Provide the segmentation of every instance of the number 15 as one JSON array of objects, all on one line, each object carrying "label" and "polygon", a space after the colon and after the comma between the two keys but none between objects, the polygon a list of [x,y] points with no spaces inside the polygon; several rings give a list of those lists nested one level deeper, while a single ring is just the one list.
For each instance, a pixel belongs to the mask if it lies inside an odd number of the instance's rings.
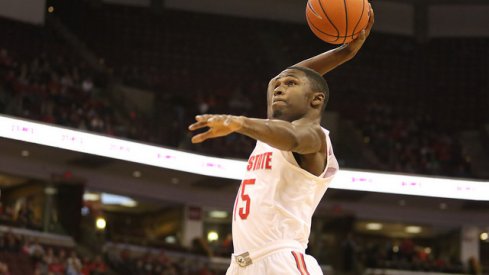
[{"label": "number 15", "polygon": [[[251,197],[247,194],[246,193],[246,186],[249,185],[254,185],[255,183],[255,179],[246,179],[242,181],[241,188],[240,196],[236,199],[235,208],[234,212],[236,212],[239,198],[241,198],[241,201],[245,202],[245,206],[239,208],[239,215],[242,220],[248,219],[247,218],[250,212]],[[235,214],[235,219],[236,217],[236,213]]]}]

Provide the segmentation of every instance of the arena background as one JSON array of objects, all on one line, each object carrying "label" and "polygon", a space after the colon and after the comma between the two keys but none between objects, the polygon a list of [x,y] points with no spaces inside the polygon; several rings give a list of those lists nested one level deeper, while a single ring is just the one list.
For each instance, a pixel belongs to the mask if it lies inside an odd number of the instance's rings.
[{"label": "arena background", "polygon": [[[230,240],[232,206],[239,183],[239,168],[253,147],[253,141],[235,135],[198,146],[190,144],[186,128],[195,114],[206,112],[242,114],[265,117],[265,89],[268,79],[287,66],[331,48],[314,37],[305,24],[303,0],[198,0],[71,0],[5,0],[0,3],[0,187],[2,192],[0,212],[0,274],[42,274],[75,272],[80,261],[83,274],[224,274],[232,248]],[[489,267],[489,88],[488,5],[485,1],[391,1],[372,1],[377,16],[373,31],[357,58],[326,75],[332,94],[323,125],[332,131],[333,144],[343,173],[324,197],[314,218],[308,252],[316,257],[327,274],[487,274]]]}]

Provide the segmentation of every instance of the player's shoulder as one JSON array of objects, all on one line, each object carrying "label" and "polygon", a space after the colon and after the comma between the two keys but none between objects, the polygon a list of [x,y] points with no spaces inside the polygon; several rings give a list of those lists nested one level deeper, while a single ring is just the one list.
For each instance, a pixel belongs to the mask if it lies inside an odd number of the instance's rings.
[{"label": "player's shoulder", "polygon": [[311,125],[307,125],[303,126],[306,127],[311,131],[315,132],[319,137],[323,138],[327,138],[329,135],[329,130],[328,130],[320,125],[318,124],[309,124]]}]

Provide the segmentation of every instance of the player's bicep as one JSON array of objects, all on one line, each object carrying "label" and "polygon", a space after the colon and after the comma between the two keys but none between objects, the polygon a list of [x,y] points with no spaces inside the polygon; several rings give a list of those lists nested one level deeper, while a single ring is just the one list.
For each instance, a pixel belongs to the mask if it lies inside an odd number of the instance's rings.
[{"label": "player's bicep", "polygon": [[313,127],[309,126],[295,126],[294,128],[297,142],[295,148],[291,151],[301,154],[309,154],[319,152],[325,144],[325,135],[319,126]]}]

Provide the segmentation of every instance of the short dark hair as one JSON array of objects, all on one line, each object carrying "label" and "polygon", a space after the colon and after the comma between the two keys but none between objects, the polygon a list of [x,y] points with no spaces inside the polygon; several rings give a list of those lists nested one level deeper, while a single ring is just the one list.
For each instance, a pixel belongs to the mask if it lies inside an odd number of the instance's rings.
[{"label": "short dark hair", "polygon": [[286,69],[297,70],[301,71],[305,74],[309,81],[312,89],[315,91],[319,91],[323,93],[325,97],[323,105],[321,109],[322,109],[323,112],[329,100],[329,88],[327,83],[323,76],[314,70],[310,69],[306,67],[298,66],[291,66]]}]

